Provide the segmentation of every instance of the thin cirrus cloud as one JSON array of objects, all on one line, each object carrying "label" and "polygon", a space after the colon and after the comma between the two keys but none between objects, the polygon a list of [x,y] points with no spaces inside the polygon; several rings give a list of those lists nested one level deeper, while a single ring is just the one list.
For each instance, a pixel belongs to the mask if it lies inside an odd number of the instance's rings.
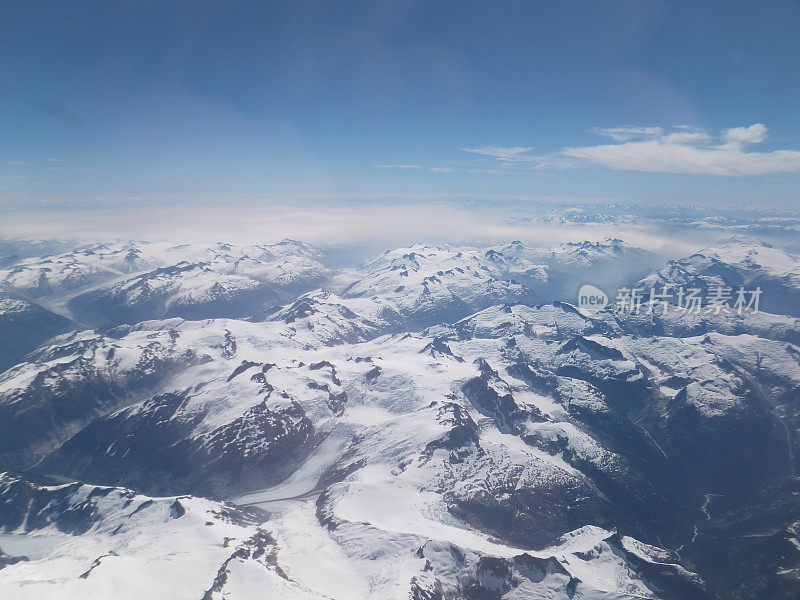
[{"label": "thin cirrus cloud", "polygon": [[656,136],[660,135],[664,132],[661,127],[615,127],[611,128],[595,128],[593,131],[599,135],[609,137],[616,141],[627,141],[639,136]]},{"label": "thin cirrus cloud", "polygon": [[427,167],[417,164],[383,164],[379,165],[372,165],[376,168],[387,169],[413,169],[424,170],[435,173],[452,173],[457,171],[457,169],[449,166],[441,166]]},{"label": "thin cirrus cloud", "polygon": [[715,138],[705,132],[688,127],[680,127],[669,133],[664,133],[659,127],[620,127],[596,132],[610,137],[620,143],[578,147],[566,147],[556,154],[580,161],[597,164],[616,170],[631,170],[651,172],[730,176],[748,176],[800,171],[800,150],[776,150],[769,152],[748,151],[748,146],[760,143],[766,139],[768,130],[763,124],[758,123],[747,127],[736,127],[725,130],[720,137]]},{"label": "thin cirrus cloud", "polygon": [[379,165],[372,165],[376,168],[389,169],[419,169],[424,168],[420,165],[416,164],[383,164]]},{"label": "thin cirrus cloud", "polygon": [[467,147],[462,148],[466,152],[487,156],[505,162],[522,162],[535,160],[537,158],[528,154],[534,147],[506,146],[501,146],[491,145],[489,146],[477,147],[473,148]]}]

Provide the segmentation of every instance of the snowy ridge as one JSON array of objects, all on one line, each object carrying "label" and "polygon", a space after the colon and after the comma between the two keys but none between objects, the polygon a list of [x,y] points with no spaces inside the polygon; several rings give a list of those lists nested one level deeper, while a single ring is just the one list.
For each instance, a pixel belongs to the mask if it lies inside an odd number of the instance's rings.
[{"label": "snowy ridge", "polygon": [[319,262],[319,251],[299,242],[285,240],[276,244],[243,246],[221,243],[210,245],[133,242],[95,245],[59,255],[24,259],[0,271],[0,288],[34,299],[60,313],[76,317],[78,321],[105,326],[173,316],[200,318],[212,316],[245,316],[264,306],[277,303],[287,292],[304,291],[325,280],[331,272]]},{"label": "snowy ridge", "polygon": [[275,562],[275,543],[263,526],[268,516],[260,511],[241,509],[195,497],[147,497],[122,488],[81,485],[39,486],[7,473],[0,475],[0,510],[3,518],[0,540],[3,553],[0,557],[0,593],[9,598],[70,598],[81,597],[116,598],[169,597],[175,599],[219,599],[233,595],[268,593],[280,598],[305,599],[320,598],[288,579]]},{"label": "snowy ridge", "polygon": [[720,287],[728,287],[735,291],[742,287],[749,289],[761,288],[763,293],[761,297],[760,309],[769,313],[800,317],[800,256],[775,248],[737,242],[732,242],[721,246],[702,250],[686,258],[669,262],[662,268],[642,279],[638,285],[646,289],[668,285],[700,288],[704,290]]}]

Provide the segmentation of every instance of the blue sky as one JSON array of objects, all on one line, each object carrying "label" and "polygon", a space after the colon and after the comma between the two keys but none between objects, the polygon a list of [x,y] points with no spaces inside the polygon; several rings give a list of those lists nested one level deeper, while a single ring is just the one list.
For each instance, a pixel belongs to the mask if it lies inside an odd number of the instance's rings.
[{"label": "blue sky", "polygon": [[797,205],[800,180],[800,5],[795,2],[264,2],[6,2],[0,29],[0,200],[60,196],[244,195],[306,193],[371,197],[382,194],[421,196],[497,195],[659,203]]}]

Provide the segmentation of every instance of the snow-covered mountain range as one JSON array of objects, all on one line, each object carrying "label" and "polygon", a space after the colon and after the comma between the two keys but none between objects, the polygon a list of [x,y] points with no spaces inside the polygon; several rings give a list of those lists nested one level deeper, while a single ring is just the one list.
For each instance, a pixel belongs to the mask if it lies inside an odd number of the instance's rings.
[{"label": "snow-covered mountain range", "polygon": [[[125,242],[88,246],[61,254],[14,259],[0,270],[0,325],[12,338],[0,378],[0,499],[0,593],[4,598],[85,597],[356,599],[791,599],[800,593],[800,488],[797,477],[800,409],[800,257],[774,248],[738,242],[670,261],[615,239],[539,248],[517,242],[485,248],[415,246],[391,250],[353,268],[328,266],[324,252],[298,242],[245,246]],[[761,286],[762,311],[662,311],[581,313],[574,305],[581,284],[624,285]]]}]

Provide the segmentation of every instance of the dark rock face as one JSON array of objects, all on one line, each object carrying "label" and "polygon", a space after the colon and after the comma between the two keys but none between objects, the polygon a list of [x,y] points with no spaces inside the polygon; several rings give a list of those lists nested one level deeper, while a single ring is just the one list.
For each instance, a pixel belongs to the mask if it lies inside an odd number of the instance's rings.
[{"label": "dark rock face", "polygon": [[197,473],[200,488],[211,490],[215,495],[229,493],[233,490],[245,490],[276,483],[289,475],[306,456],[313,446],[314,429],[303,408],[293,400],[287,407],[279,410],[270,410],[265,402],[254,407],[241,417],[195,441],[185,442],[190,450],[190,460],[198,464],[202,471]]},{"label": "dark rock face", "polygon": [[625,515],[593,490],[591,486],[574,481],[545,486],[537,485],[520,485],[521,472],[512,472],[498,485],[478,491],[470,496],[453,499],[448,508],[453,515],[474,527],[502,537],[515,545],[533,548],[543,548],[548,546],[564,532],[575,529],[588,521],[606,527],[625,522]]},{"label": "dark rock face", "polygon": [[576,336],[561,346],[555,357],[557,367],[556,374],[586,381],[601,391],[607,399],[626,412],[642,407],[650,396],[649,385],[649,373],[642,365],[627,358],[616,348],[604,345],[582,336]]},{"label": "dark rock face", "polygon": [[466,411],[457,404],[452,402],[446,402],[439,407],[437,418],[439,422],[449,427],[447,433],[442,437],[427,444],[424,454],[429,457],[436,449],[445,449],[449,451],[451,462],[461,462],[473,449],[479,449],[479,431],[477,425]]},{"label": "dark rock face", "polygon": [[[204,361],[207,357],[198,357],[192,351],[179,352],[154,340],[141,349],[139,359],[131,371],[119,375],[99,366],[90,355],[98,350],[98,339],[87,342],[78,342],[82,347],[77,349],[69,344],[55,348],[54,352],[75,357],[70,360],[50,363],[46,369],[38,371],[25,387],[0,395],[0,464],[5,468],[27,468],[95,418],[130,402],[136,394],[149,389],[176,372]],[[38,358],[56,358],[56,354]]]},{"label": "dark rock face", "polygon": [[53,525],[61,532],[76,535],[87,532],[102,516],[96,510],[97,502],[109,494],[114,494],[129,502],[136,496],[133,492],[116,488],[93,487],[81,500],[76,502],[76,493],[84,486],[78,483],[52,488],[40,487],[19,476],[3,473],[0,477],[0,530],[12,531],[24,525],[24,531],[32,531]]},{"label": "dark rock face", "polygon": [[[425,599],[463,598],[473,600],[499,600],[506,597],[523,598],[536,595],[536,584],[547,583],[550,593],[565,598],[579,597],[581,580],[571,575],[562,563],[554,557],[534,556],[525,552],[506,558],[482,555],[446,543],[428,542],[418,549],[417,555],[425,560],[424,574],[412,580],[411,597]],[[667,600],[710,600],[714,597],[704,587],[697,577],[683,570],[674,563],[658,561],[628,550],[619,535],[614,533],[586,553],[574,552],[574,559],[589,560],[605,554],[613,554],[622,559],[626,567],[638,578],[658,590],[658,597]]]},{"label": "dark rock face", "polygon": [[520,423],[526,420],[530,414],[518,406],[510,392],[503,393],[498,391],[498,388],[502,389],[505,383],[499,377],[497,372],[493,370],[485,360],[479,358],[478,365],[481,375],[466,382],[462,388],[463,393],[481,413],[492,418],[503,432],[516,431]]},{"label": "dark rock face", "polygon": [[[695,406],[687,402],[687,395],[685,387],[668,405],[664,436],[672,455],[681,458],[689,476],[701,483],[702,487],[712,493],[736,493],[752,488],[754,481],[768,481],[792,476],[794,468],[791,462],[791,452],[787,445],[786,432],[779,420],[764,406],[753,399],[752,403],[722,415],[705,415],[699,412]],[[746,399],[748,392],[742,389],[742,397]]]},{"label": "dark rock face", "polygon": [[38,305],[5,293],[0,293],[0,373],[21,361],[25,355],[53,336],[67,331],[73,327],[70,320],[47,310]]},{"label": "dark rock face", "polygon": [[0,459],[6,467],[17,468],[29,466],[54,443],[53,434],[63,438],[70,429],[79,427],[93,418],[96,414],[110,410],[117,405],[126,394],[118,385],[109,381],[79,358],[71,362],[58,364],[37,375],[25,390],[16,394],[12,402],[2,403],[0,409]]},{"label": "dark rock face", "polygon": [[[289,474],[313,446],[313,427],[301,407],[294,401],[282,410],[270,410],[264,400],[239,418],[201,435],[193,435],[193,428],[202,421],[204,415],[179,412],[188,397],[186,393],[157,395],[143,404],[96,420],[64,444],[43,462],[39,470],[68,474],[73,477],[97,483],[117,482],[154,494],[174,494],[191,493],[215,497],[275,483]],[[96,452],[97,448],[106,448],[105,452]]]},{"label": "dark rock face", "polygon": [[422,353],[428,353],[435,358],[438,356],[449,356],[459,362],[465,362],[462,357],[454,355],[451,349],[446,342],[445,338],[439,337],[434,337],[434,339],[419,352]]}]

